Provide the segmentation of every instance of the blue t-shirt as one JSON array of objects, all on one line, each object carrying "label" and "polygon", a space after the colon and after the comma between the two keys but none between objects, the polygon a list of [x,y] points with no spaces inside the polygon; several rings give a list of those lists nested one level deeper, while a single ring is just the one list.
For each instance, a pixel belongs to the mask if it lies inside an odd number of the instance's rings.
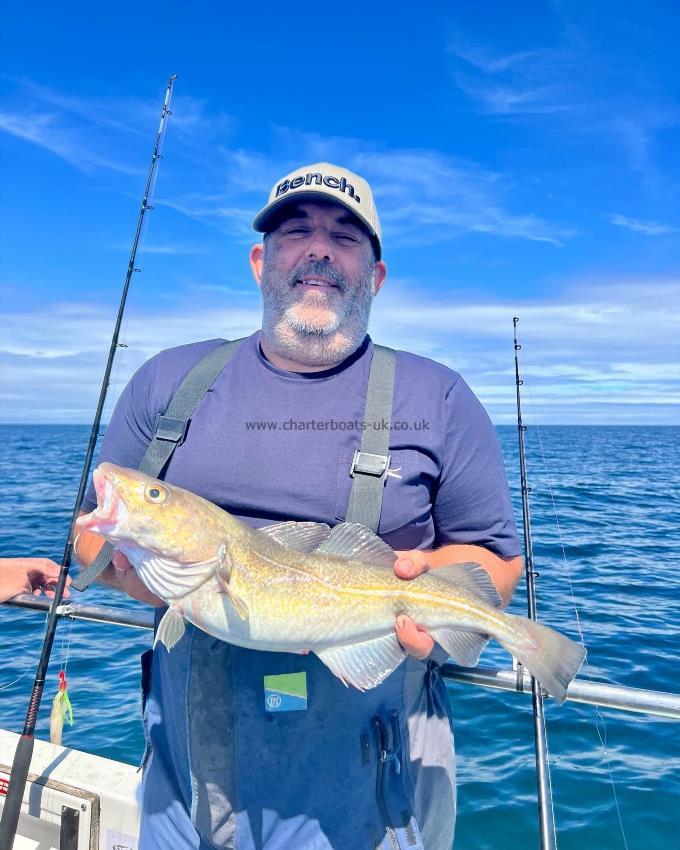
[{"label": "blue t-shirt", "polygon": [[[288,372],[273,365],[262,355],[259,331],[245,341],[194,411],[184,442],[176,450],[163,477],[214,502],[254,527],[282,520],[315,521],[335,525],[345,518],[351,489],[350,466],[365,427],[386,427],[386,423],[363,423],[368,372],[373,350],[369,336],[355,353],[336,368],[310,373]],[[391,469],[386,481],[379,533],[395,549],[429,548],[450,543],[477,543],[506,558],[520,553],[498,439],[486,412],[459,374],[429,359],[398,350],[390,440]],[[195,364],[222,341],[210,340],[162,351],[142,366],[123,391],[103,441],[99,460],[137,468],[154,433],[157,415],[164,412],[182,379]],[[89,512],[97,503],[91,483],[81,507]]]}]

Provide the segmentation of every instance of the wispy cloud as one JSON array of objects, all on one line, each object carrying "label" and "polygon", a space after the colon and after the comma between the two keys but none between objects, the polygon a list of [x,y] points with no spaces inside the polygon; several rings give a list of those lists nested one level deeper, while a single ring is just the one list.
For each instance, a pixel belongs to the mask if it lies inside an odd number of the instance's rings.
[{"label": "wispy cloud", "polygon": [[79,170],[87,172],[99,167],[123,174],[139,174],[139,169],[96,152],[81,141],[75,133],[59,125],[56,115],[46,113],[14,113],[5,111],[0,113],[0,130],[51,152]]},{"label": "wispy cloud", "polygon": [[512,187],[504,175],[481,168],[478,164],[426,149],[389,149],[370,140],[347,137],[330,137],[279,126],[274,128],[276,158],[248,150],[222,151],[224,176],[229,190],[222,193],[189,194],[159,201],[188,216],[206,221],[244,240],[252,239],[251,222],[265,195],[280,176],[305,162],[325,161],[341,163],[366,177],[373,187],[386,237],[407,245],[424,245],[448,241],[468,232],[561,245],[575,234],[575,229],[548,221],[530,212],[515,212],[511,209]]},{"label": "wispy cloud", "polygon": [[[330,136],[279,126],[271,127],[271,146],[277,155],[230,144],[238,124],[223,112],[211,112],[203,101],[184,95],[173,102],[172,132],[184,143],[180,159],[200,159],[199,179],[210,189],[203,191],[197,186],[193,168],[190,191],[182,192],[180,187],[187,182],[178,168],[173,173],[175,191],[169,198],[161,193],[154,201],[201,222],[207,223],[244,241],[252,239],[251,220],[275,179],[306,161],[339,161],[365,175],[373,185],[387,236],[398,238],[403,244],[420,245],[444,242],[467,232],[560,245],[575,234],[573,228],[544,220],[529,210],[515,211],[510,180],[477,164],[427,149],[390,149],[371,139]],[[49,151],[83,172],[101,168],[124,174],[142,174],[146,163],[141,157],[141,133],[156,123],[160,104],[150,99],[72,96],[29,81],[18,83],[14,108],[0,115],[0,129]],[[519,54],[508,57],[476,61],[489,69],[520,66],[529,61],[529,55]],[[210,157],[200,153],[210,143]],[[143,166],[131,166],[132,157]]]},{"label": "wispy cloud", "polygon": [[454,59],[452,74],[455,83],[482,114],[517,119],[541,121],[547,126],[556,127],[571,138],[596,138],[621,154],[632,171],[637,172],[646,188],[657,193],[667,192],[674,181],[663,174],[659,165],[661,131],[680,125],[680,110],[672,92],[665,93],[657,80],[647,74],[640,63],[630,66],[627,51],[618,49],[604,51],[601,44],[595,45],[573,24],[564,19],[562,23],[563,31],[554,34],[555,46],[496,53],[482,45],[470,43],[459,33],[447,51]]},{"label": "wispy cloud", "polygon": [[457,86],[468,96],[479,103],[483,112],[495,115],[547,115],[572,110],[572,87],[564,73],[574,60],[566,50],[544,48],[512,52],[507,54],[495,54],[486,48],[456,41],[449,46],[449,53],[457,58],[459,66],[453,74]]},{"label": "wispy cloud", "polygon": [[[205,249],[199,246],[184,244],[180,243],[161,245],[163,244],[156,244],[144,243],[141,248],[142,253],[158,255],[184,255],[201,254],[205,252]],[[123,246],[128,250],[130,246]]]},{"label": "wispy cloud", "polygon": [[[137,150],[142,136],[150,142],[160,114],[161,91],[156,98],[124,97],[91,97],[68,94],[29,80],[14,80],[15,89],[8,99],[8,105],[0,115],[0,130],[47,150],[84,172],[101,168],[124,174],[138,174],[146,169],[126,163],[124,151],[130,155]],[[186,156],[196,155],[196,146],[207,144],[217,136],[222,140],[229,138],[237,125],[235,119],[223,112],[210,113],[204,101],[181,94],[173,100],[172,131],[176,140],[184,145]]]},{"label": "wispy cloud", "polygon": [[680,228],[673,226],[651,221],[645,221],[618,214],[614,214],[609,217],[612,224],[649,236],[658,236],[677,233],[680,232]]}]

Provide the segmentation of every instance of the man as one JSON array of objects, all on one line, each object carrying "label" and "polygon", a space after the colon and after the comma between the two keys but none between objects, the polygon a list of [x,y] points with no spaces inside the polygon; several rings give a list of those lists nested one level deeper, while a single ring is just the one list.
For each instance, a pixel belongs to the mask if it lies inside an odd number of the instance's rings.
[{"label": "man", "polygon": [[[454,764],[448,702],[437,668],[445,654],[419,626],[401,615],[394,627],[410,657],[380,686],[364,693],[346,687],[313,655],[259,652],[229,646],[191,627],[170,654],[162,647],[154,651],[144,718],[150,752],[143,779],[141,849],[226,847],[235,850],[397,850],[450,850],[455,816]],[[265,238],[251,250],[250,263],[263,300],[262,329],[244,341],[195,410],[186,433],[162,477],[201,494],[255,527],[289,519],[337,524],[347,518],[354,473],[353,459],[368,423],[362,422],[374,345],[366,334],[371,303],[386,279],[379,221],[367,181],[337,166],[323,163],[297,169],[277,184],[253,225]],[[496,435],[487,416],[460,376],[438,363],[397,351],[389,444],[389,467],[381,476],[379,535],[401,554],[394,569],[405,580],[449,562],[476,561],[488,571],[504,601],[508,601],[520,574],[519,548]],[[106,435],[99,459],[137,467],[153,435],[156,420],[189,370],[221,341],[213,340],[164,351],[143,365],[122,393]],[[275,711],[262,698],[274,675],[303,695],[303,710]],[[159,605],[118,552],[108,578],[134,596]],[[76,547],[82,564],[92,561],[102,541],[93,534],[82,534]],[[82,507],[88,512],[96,503],[91,487]]]}]

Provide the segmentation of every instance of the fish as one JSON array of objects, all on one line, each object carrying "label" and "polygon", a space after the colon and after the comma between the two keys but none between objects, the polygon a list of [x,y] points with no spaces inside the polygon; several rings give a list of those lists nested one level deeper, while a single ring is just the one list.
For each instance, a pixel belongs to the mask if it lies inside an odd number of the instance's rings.
[{"label": "fish", "polygon": [[168,606],[157,630],[154,645],[163,644],[169,652],[184,635],[187,622],[220,640],[255,650],[300,653],[313,652],[342,682],[363,691],[377,686],[403,662],[407,654],[395,636],[395,619],[404,613],[428,631],[456,664],[473,667],[491,636],[520,661],[559,704],[565,700],[567,688],[585,658],[585,647],[549,627],[500,609],[501,599],[488,573],[478,564],[468,562],[439,567],[408,581],[394,574],[395,552],[380,538],[360,523],[341,523],[331,528],[324,523],[283,521],[256,529],[188,490],[111,463],[101,463],[93,474],[98,507],[77,519],[77,528],[100,534],[126,555],[145,586]]}]

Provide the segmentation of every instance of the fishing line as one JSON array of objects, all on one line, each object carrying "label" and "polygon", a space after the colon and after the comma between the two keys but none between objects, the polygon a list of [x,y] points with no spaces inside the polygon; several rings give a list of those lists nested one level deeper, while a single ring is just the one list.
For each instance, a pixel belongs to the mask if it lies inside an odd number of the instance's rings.
[{"label": "fishing line", "polygon": [[[9,688],[15,684],[23,678],[30,670],[35,668],[35,660],[30,660],[27,664],[26,668],[16,679],[11,682],[1,685],[0,686],[0,690],[3,690]],[[37,642],[38,648],[42,643],[44,639],[44,633],[39,638]],[[45,625],[47,620],[47,616],[45,619]]]},{"label": "fishing line", "polygon": [[[583,668],[588,680],[593,681],[588,658],[588,651],[585,641],[584,633],[573,587],[571,565],[566,555],[566,550],[556,507],[556,503],[546,460],[541,431],[537,419],[537,408],[530,385],[527,385],[530,403],[530,412],[533,419],[533,423],[538,439],[544,473],[558,535],[563,564],[566,569],[566,575],[569,587],[570,597],[575,616],[576,624],[581,644],[586,652]],[[628,846],[617,792],[608,752],[606,720],[596,704],[595,712],[602,726],[602,733],[597,720],[593,723],[601,745],[604,759],[608,772],[624,847],[628,850]],[[526,353],[523,360],[526,364]]]}]

